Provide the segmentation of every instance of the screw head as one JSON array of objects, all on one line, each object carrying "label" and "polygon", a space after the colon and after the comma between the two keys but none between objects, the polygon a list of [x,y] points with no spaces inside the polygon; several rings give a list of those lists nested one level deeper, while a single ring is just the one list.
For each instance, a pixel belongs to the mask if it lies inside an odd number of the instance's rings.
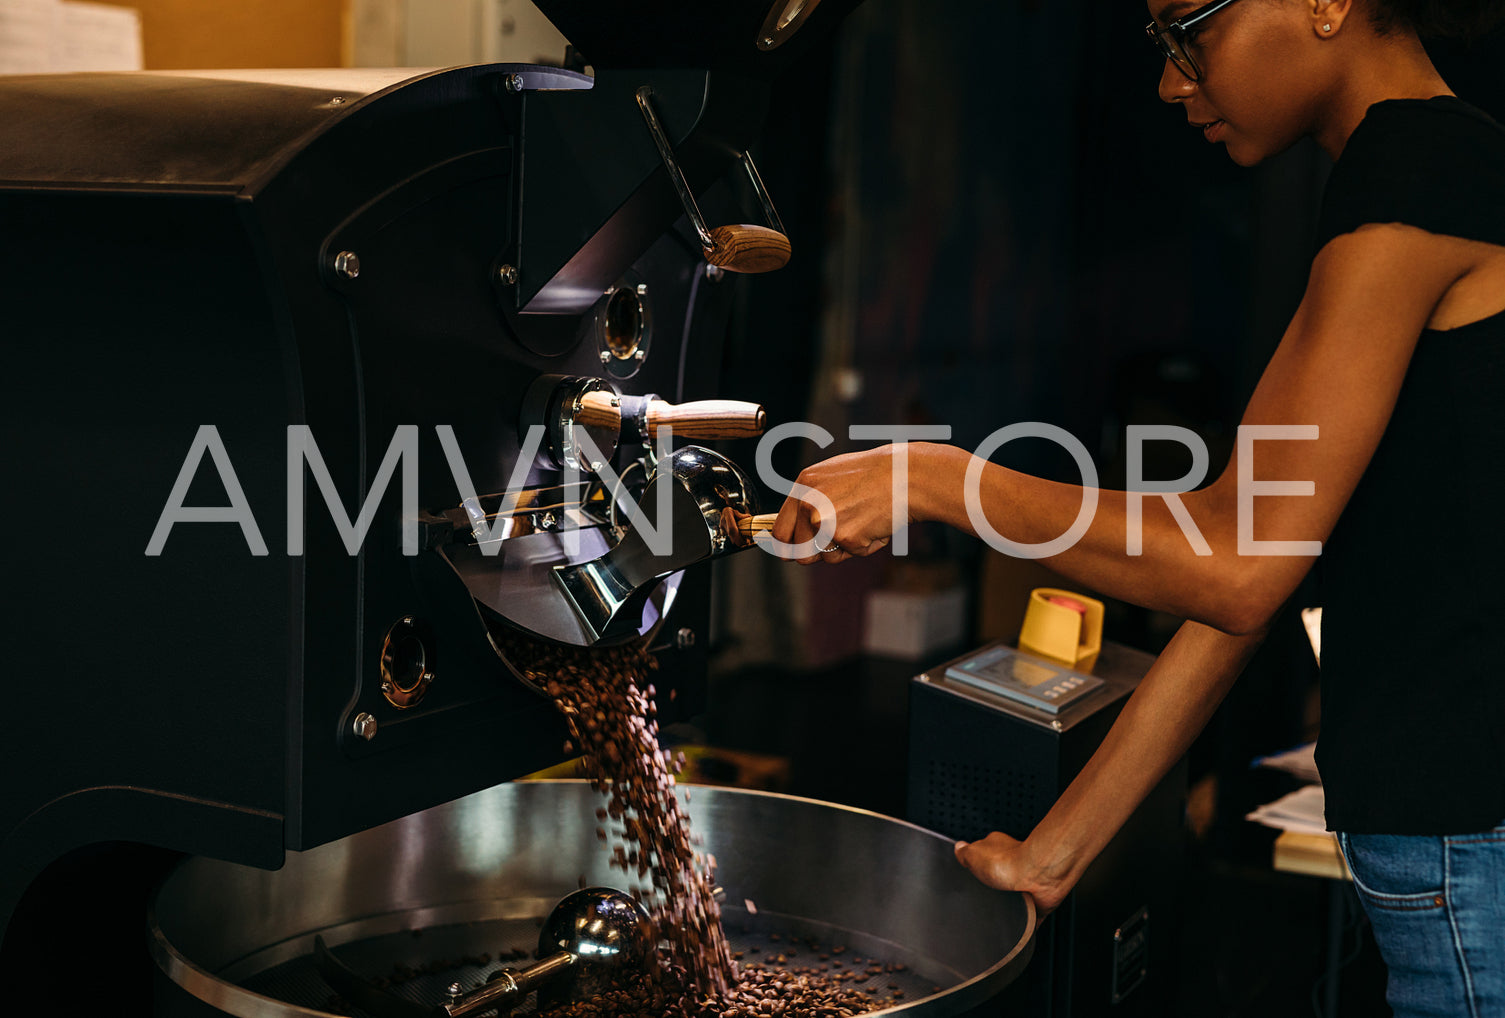
[{"label": "screw head", "polygon": [[514,265],[508,264],[503,264],[498,268],[497,277],[499,282],[506,286],[512,286],[516,284],[518,279],[518,270]]},{"label": "screw head", "polygon": [[636,288],[636,292],[640,297],[648,295],[648,287],[646,283],[639,283]]},{"label": "screw head", "polygon": [[336,274],[345,280],[354,280],[360,275],[360,260],[357,254],[349,250],[339,252],[334,258],[333,267]]},{"label": "screw head", "polygon": [[725,275],[725,271],[721,266],[713,265],[707,265],[706,270],[706,278],[713,283],[721,281]]},{"label": "screw head", "polygon": [[353,730],[355,735],[362,739],[369,741],[376,735],[378,728],[378,723],[375,717],[369,713],[363,712],[356,716],[353,722]]},{"label": "screw head", "polygon": [[694,630],[688,627],[682,627],[675,633],[675,644],[678,649],[687,649],[691,647],[695,644],[696,636]]},{"label": "screw head", "polygon": [[633,355],[635,360],[640,362],[645,360],[646,356],[646,351],[640,348],[635,350]]},{"label": "screw head", "polygon": [[463,995],[462,988],[460,982],[453,982],[446,988],[446,995],[448,998],[448,1003],[455,1004]]},{"label": "screw head", "polygon": [[523,91],[524,85],[524,80],[521,74],[512,74],[507,76],[504,81],[504,85],[507,91],[515,93]]},{"label": "screw head", "polygon": [[341,96],[336,96],[331,98],[330,103],[333,105],[337,105],[342,104],[346,101],[345,97]]},{"label": "screw head", "polygon": [[602,349],[599,354],[599,359],[602,364],[609,364],[612,359],[611,351]]}]

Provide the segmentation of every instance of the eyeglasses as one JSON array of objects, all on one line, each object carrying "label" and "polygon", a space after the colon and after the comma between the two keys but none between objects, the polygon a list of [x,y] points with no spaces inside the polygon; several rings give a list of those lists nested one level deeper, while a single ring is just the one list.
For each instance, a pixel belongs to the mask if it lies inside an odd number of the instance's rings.
[{"label": "eyeglasses", "polygon": [[1194,82],[1201,81],[1202,72],[1191,54],[1190,45],[1200,24],[1237,0],[1214,0],[1189,15],[1168,24],[1162,28],[1152,21],[1146,28],[1146,33],[1166,58],[1170,59],[1181,72]]}]

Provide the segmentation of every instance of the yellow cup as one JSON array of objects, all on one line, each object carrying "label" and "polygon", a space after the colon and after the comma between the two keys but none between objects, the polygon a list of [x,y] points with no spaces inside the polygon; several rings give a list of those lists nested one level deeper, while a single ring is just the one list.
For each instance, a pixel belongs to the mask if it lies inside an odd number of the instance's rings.
[{"label": "yellow cup", "polygon": [[1018,644],[1020,650],[1058,662],[1078,671],[1090,673],[1101,649],[1104,607],[1101,601],[1076,593],[1056,588],[1037,588],[1031,591]]}]

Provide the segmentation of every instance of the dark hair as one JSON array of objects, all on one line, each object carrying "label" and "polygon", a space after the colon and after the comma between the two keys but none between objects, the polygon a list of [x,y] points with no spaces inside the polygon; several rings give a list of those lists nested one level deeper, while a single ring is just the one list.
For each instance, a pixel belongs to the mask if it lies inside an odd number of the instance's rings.
[{"label": "dark hair", "polygon": [[1370,15],[1381,34],[1397,27],[1411,28],[1419,37],[1470,39],[1483,34],[1505,21],[1505,0],[1372,0]]}]

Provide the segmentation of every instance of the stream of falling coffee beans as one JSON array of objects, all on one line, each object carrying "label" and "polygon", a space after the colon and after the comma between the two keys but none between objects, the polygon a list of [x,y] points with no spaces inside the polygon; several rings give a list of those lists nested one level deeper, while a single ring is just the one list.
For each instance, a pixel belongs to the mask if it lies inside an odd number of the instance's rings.
[{"label": "stream of falling coffee beans", "polygon": [[533,684],[546,690],[564,716],[588,779],[607,799],[597,813],[597,836],[612,852],[611,864],[642,883],[629,888],[649,909],[660,950],[645,972],[625,978],[619,987],[601,996],[546,1009],[547,1018],[757,1018],[847,1018],[891,1005],[846,984],[858,973],[826,972],[827,966],[788,966],[783,959],[739,964],[727,945],[713,883],[714,859],[698,851],[673,778],[684,762],[659,746],[655,687],[647,679],[658,663],[642,641],[605,649],[546,647],[512,638],[504,647],[513,663]]}]

